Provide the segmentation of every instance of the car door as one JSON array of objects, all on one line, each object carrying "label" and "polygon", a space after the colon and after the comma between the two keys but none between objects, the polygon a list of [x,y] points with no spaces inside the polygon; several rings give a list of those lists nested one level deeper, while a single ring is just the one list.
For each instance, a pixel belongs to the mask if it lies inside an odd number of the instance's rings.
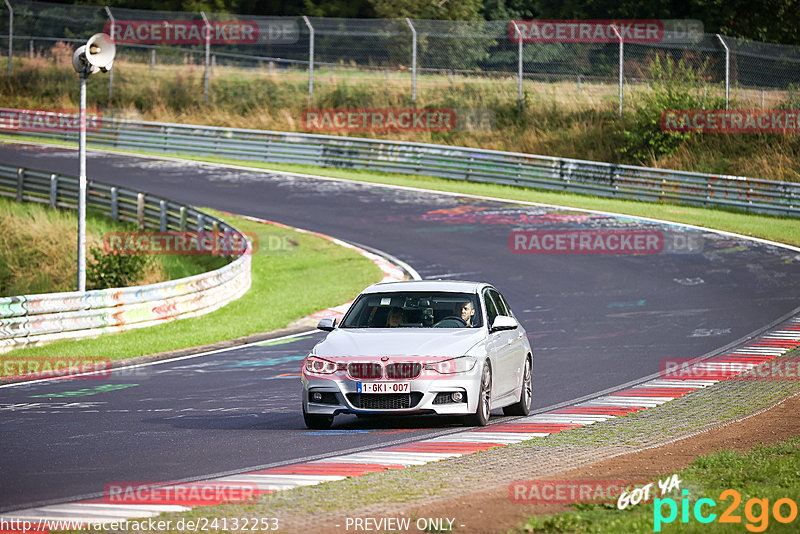
[{"label": "car door", "polygon": [[[515,388],[521,386],[522,375],[527,354],[527,348],[525,343],[524,330],[520,325],[515,330],[509,331],[513,333],[511,345],[514,356],[514,375],[513,380]],[[516,319],[513,314],[505,298],[497,290],[493,289],[489,291],[497,304],[499,313]]]},{"label": "car door", "polygon": [[489,339],[488,346],[493,367],[493,381],[492,396],[493,400],[499,400],[504,396],[509,394],[516,386],[516,366],[513,342],[517,334],[515,330],[504,330],[492,332],[491,326],[497,316],[501,314],[490,290],[486,289],[483,293],[484,306],[487,312],[487,326],[489,330]]}]

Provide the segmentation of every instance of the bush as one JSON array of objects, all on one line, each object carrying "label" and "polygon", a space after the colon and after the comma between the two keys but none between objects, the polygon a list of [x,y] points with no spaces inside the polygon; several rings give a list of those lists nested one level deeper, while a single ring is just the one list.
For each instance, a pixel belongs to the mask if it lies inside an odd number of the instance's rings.
[{"label": "bush", "polygon": [[667,110],[690,109],[725,109],[725,99],[698,95],[695,89],[701,76],[682,60],[674,61],[669,55],[663,59],[657,55],[649,64],[647,73],[653,82],[654,89],[642,96],[635,106],[633,113],[622,122],[620,132],[623,142],[619,152],[628,161],[641,164],[647,164],[660,157],[673,154],[682,144],[696,134],[688,133],[662,131],[660,122],[662,113]]},{"label": "bush", "polygon": [[129,255],[107,254],[99,247],[90,247],[90,254],[92,261],[87,263],[87,289],[100,289],[122,287],[136,284],[142,277],[146,268],[152,260],[152,256],[138,255]]}]

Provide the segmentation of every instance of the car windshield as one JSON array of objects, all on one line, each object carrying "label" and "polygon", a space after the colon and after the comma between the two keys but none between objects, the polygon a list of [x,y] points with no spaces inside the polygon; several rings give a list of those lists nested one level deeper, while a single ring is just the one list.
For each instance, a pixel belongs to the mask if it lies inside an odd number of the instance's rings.
[{"label": "car windshield", "polygon": [[483,326],[476,294],[445,292],[387,292],[361,295],[344,318],[341,327],[346,328],[392,328],[396,327],[417,328],[466,328]]}]

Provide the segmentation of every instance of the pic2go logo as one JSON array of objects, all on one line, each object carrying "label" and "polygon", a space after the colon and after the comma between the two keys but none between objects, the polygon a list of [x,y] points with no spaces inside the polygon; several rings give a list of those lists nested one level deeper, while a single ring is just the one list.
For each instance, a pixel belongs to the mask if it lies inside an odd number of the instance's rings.
[{"label": "pic2go logo", "polygon": [[[718,505],[713,499],[707,498],[698,499],[692,507],[689,501],[689,490],[683,489],[680,508],[673,498],[655,498],[653,512],[654,520],[654,532],[662,532],[662,524],[669,524],[676,520],[679,510],[681,515],[681,523],[687,524],[690,520],[690,509],[696,521],[705,524],[712,523],[717,519],[717,515],[710,510]],[[777,499],[770,508],[768,499],[751,498],[745,503],[744,512],[745,517],[748,522],[745,526],[749,532],[763,532],[768,528],[770,512],[776,521],[785,524],[791,523],[797,518],[798,512],[797,503],[791,499],[785,498]],[[737,490],[729,489],[721,492],[719,498],[721,502],[731,498],[731,503],[719,517],[718,522],[738,524],[742,523],[742,518],[736,512],[742,500],[741,495]],[[665,516],[665,506],[669,510]]]}]

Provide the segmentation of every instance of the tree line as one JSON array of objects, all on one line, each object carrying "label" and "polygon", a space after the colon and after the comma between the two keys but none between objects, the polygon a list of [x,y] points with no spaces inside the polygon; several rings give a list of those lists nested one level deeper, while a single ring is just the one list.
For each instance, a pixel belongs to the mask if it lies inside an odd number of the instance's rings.
[{"label": "tree line", "polygon": [[800,0],[570,0],[566,1],[544,0],[86,0],[77,2],[73,1],[59,2],[154,10],[201,11],[268,16],[310,16],[356,18],[409,18],[453,20],[554,19],[695,19],[703,22],[706,32],[766,42],[800,45]]}]

